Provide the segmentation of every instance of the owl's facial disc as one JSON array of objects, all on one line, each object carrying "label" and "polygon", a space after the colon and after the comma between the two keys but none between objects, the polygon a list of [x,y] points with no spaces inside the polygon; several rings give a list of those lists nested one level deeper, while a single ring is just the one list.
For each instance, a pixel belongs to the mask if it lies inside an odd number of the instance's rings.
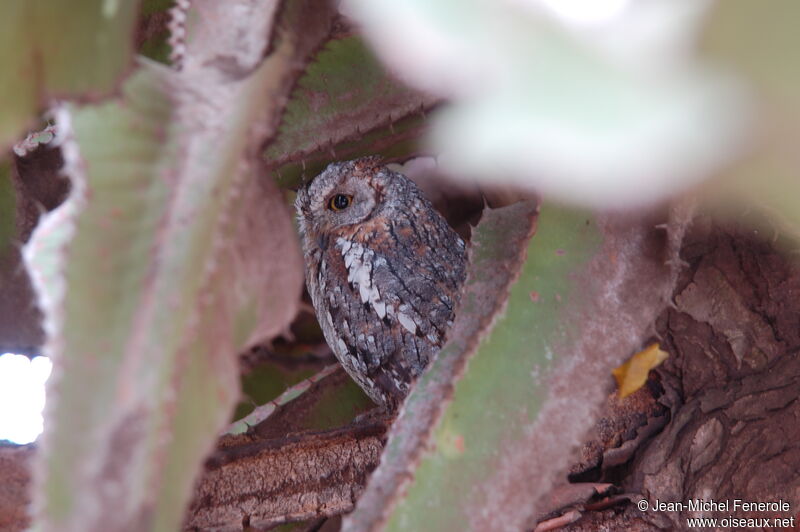
[{"label": "owl's facial disc", "polygon": [[322,233],[328,233],[342,227],[360,223],[367,219],[373,212],[376,206],[376,193],[368,177],[350,172],[332,165],[312,182],[304,192],[302,204],[306,206],[302,210],[308,224],[318,235]]},{"label": "owl's facial disc", "polygon": [[323,212],[316,211],[322,223],[319,228],[330,230],[349,225],[360,223],[367,219],[372,213],[376,205],[375,193],[368,181],[362,178],[348,176],[340,183],[333,187],[324,195]]},{"label": "owl's facial disc", "polygon": [[342,234],[346,227],[361,224],[367,221],[381,209],[385,178],[380,171],[379,161],[373,158],[367,158],[331,164],[303,189],[299,190],[296,204],[297,210],[307,242],[325,250],[329,242]]}]

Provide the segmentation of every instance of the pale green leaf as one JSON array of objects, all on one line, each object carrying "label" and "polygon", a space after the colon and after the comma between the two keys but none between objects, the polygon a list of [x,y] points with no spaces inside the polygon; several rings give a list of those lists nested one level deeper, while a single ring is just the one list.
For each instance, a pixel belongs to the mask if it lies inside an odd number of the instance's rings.
[{"label": "pale green leaf", "polygon": [[93,98],[110,93],[117,85],[120,78],[130,66],[133,43],[132,34],[137,14],[138,0],[11,0],[3,4],[3,15],[0,19],[0,63],[3,67],[0,82],[0,147],[11,142],[33,123],[38,107],[46,103],[49,97],[70,95],[85,98]]},{"label": "pale green leaf", "polygon": [[[65,139],[63,150],[73,186],[70,198],[39,225],[25,253],[46,314],[47,350],[54,360],[41,452],[37,454],[36,517],[41,530],[177,530],[201,465],[228,419],[238,396],[238,353],[248,345],[271,338],[286,327],[296,312],[302,283],[301,259],[289,212],[274,182],[259,179],[258,151],[280,111],[281,94],[289,93],[297,68],[327,33],[332,13],[308,2],[294,2],[282,9],[271,54],[263,58],[275,3],[249,3],[250,17],[215,2],[198,0],[191,5],[215,22],[196,30],[181,74],[148,62],[125,83],[122,97],[105,104],[72,108],[59,114],[57,122]],[[230,79],[231,68],[252,62],[247,76]]]},{"label": "pale green leaf", "polygon": [[[595,420],[596,409],[613,385],[609,373],[636,344],[666,302],[675,281],[675,270],[663,263],[664,239],[650,221],[595,215],[546,206],[539,215],[536,233],[526,246],[514,234],[526,227],[525,211],[516,206],[517,225],[513,225],[514,206],[485,213],[473,236],[471,257],[465,291],[447,344],[415,386],[391,430],[384,456],[353,513],[345,519],[344,530],[454,530],[525,529],[535,511],[538,499],[554,485]],[[514,250],[528,257],[520,268],[514,258]],[[682,232],[680,224],[672,233],[679,243]],[[511,284],[493,286],[509,275]]]}]

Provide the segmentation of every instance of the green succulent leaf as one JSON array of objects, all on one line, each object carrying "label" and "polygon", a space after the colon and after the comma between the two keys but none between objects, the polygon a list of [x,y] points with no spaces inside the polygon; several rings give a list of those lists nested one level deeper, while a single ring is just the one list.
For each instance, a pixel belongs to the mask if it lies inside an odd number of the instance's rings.
[{"label": "green succulent leaf", "polygon": [[[259,179],[258,147],[275,131],[268,127],[281,114],[281,94],[288,94],[300,65],[328,34],[334,11],[315,2],[291,2],[279,13],[270,55],[263,57],[275,4],[266,1],[252,4],[249,18],[216,2],[198,0],[191,5],[216,23],[191,28],[185,65],[180,74],[148,61],[124,84],[122,97],[105,104],[69,108],[56,119],[65,136],[63,151],[72,183],[71,197],[38,226],[25,252],[46,315],[47,349],[54,362],[41,451],[38,455],[37,518],[41,530],[178,530],[202,461],[227,422],[238,397],[238,353],[247,346],[270,338],[285,329],[296,313],[302,284],[302,261],[297,240],[282,194],[271,180]],[[230,71],[245,66],[248,74],[231,80]]]},{"label": "green succulent leaf", "polygon": [[38,107],[50,96],[74,95],[83,98],[95,98],[110,93],[117,85],[121,77],[130,66],[133,49],[132,35],[137,16],[138,2],[134,0],[52,0],[45,2],[22,0],[11,0],[3,5],[4,12],[0,20],[0,64],[4,65],[0,84],[0,147],[9,144],[33,122]]},{"label": "green succulent leaf", "polygon": [[[391,157],[393,146],[421,138],[422,111],[436,102],[433,98],[413,90],[391,76],[375,57],[360,37],[350,34],[336,35],[319,51],[298,82],[287,105],[276,140],[266,147],[264,154],[268,168],[275,170],[283,185],[295,187],[300,183],[302,174],[312,176],[332,159],[348,159],[368,154],[383,153]],[[407,146],[398,150],[405,157],[414,152]]]},{"label": "green succulent leaf", "polygon": [[[601,216],[545,205],[538,218],[536,233],[531,240],[533,206],[522,203],[485,213],[473,236],[467,282],[448,342],[415,386],[390,432],[384,456],[352,514],[345,519],[343,530],[450,530],[525,529],[538,500],[568,466],[572,454],[594,422],[594,409],[612,384],[610,370],[632,353],[647,327],[664,306],[675,279],[674,271],[652,252],[665,242],[648,221]],[[682,229],[679,224],[671,230],[679,242]]]},{"label": "green succulent leaf", "polygon": [[354,139],[341,142],[327,150],[322,149],[311,153],[301,161],[286,163],[274,172],[280,187],[295,189],[323,171],[332,160],[348,160],[370,155],[381,154],[386,162],[401,161],[414,156],[428,153],[420,143],[427,131],[427,121],[425,115],[420,113],[407,116],[387,126],[380,127],[365,133]]}]

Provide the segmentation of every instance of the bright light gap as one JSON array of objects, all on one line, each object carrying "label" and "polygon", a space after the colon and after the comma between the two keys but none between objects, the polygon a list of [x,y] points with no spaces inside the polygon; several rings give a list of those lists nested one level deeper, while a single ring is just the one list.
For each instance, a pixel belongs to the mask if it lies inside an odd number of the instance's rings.
[{"label": "bright light gap", "polygon": [[8,440],[14,443],[23,444],[33,442],[43,430],[43,421],[42,412],[45,402],[45,383],[51,372],[52,364],[48,358],[41,356],[30,359],[26,356],[9,353],[0,355],[0,440]]}]

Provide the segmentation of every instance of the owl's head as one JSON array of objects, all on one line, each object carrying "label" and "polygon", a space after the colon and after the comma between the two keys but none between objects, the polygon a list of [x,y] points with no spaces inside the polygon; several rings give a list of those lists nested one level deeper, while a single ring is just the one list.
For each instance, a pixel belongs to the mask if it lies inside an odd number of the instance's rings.
[{"label": "owl's head", "polygon": [[295,204],[302,234],[318,238],[331,235],[336,229],[361,223],[370,218],[380,205],[386,179],[390,177],[388,173],[384,172],[378,157],[368,157],[360,159],[332,164],[305,187],[299,190]]}]

